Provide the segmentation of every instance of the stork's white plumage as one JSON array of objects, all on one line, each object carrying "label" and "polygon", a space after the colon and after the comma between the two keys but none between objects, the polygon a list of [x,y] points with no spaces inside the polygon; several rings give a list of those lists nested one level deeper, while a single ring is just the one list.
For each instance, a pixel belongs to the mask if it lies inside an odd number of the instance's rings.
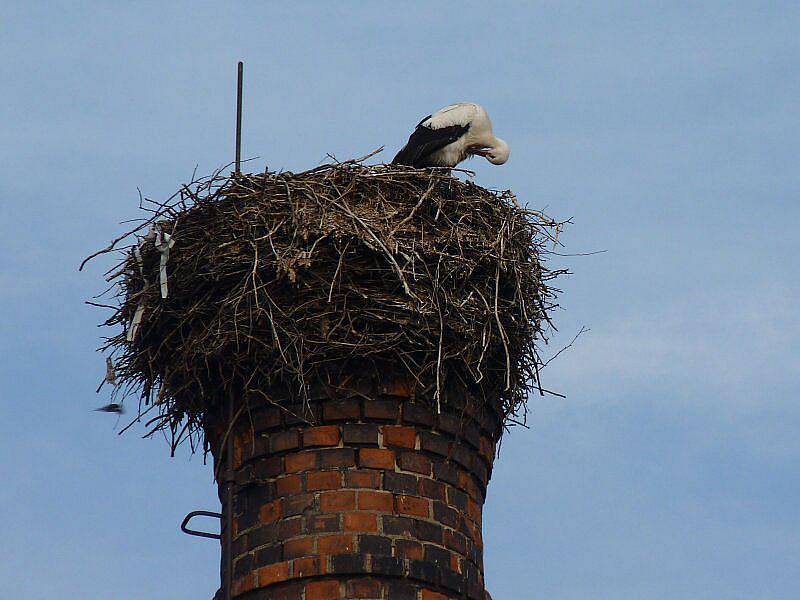
[{"label": "stork's white plumage", "polygon": [[486,111],[482,106],[474,103],[458,103],[446,107],[427,117],[419,123],[406,144],[393,159],[392,163],[418,167],[453,167],[472,155],[484,156],[490,163],[500,165],[507,161],[510,151],[507,143],[493,135],[492,124]]}]

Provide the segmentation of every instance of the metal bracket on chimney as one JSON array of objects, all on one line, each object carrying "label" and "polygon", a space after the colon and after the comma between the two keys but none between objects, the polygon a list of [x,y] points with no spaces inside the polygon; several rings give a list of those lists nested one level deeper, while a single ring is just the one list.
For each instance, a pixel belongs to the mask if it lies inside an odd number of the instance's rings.
[{"label": "metal bracket on chimney", "polygon": [[181,531],[189,535],[214,539],[222,539],[220,534],[211,533],[190,529],[187,526],[191,519],[197,516],[203,516],[221,519],[223,514],[214,512],[201,510],[189,512],[183,520],[180,526]]}]

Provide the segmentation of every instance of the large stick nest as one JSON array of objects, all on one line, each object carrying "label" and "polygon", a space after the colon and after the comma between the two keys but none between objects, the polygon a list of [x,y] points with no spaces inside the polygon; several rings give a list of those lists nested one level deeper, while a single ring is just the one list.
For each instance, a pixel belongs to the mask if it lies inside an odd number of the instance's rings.
[{"label": "large stick nest", "polygon": [[[293,402],[308,400],[315,386],[353,373],[400,376],[413,382],[418,396],[434,403],[447,402],[446,386],[458,385],[479,402],[489,403],[508,421],[523,411],[528,391],[541,389],[539,345],[545,343],[557,292],[548,282],[565,271],[549,270],[543,263],[560,224],[540,213],[520,207],[513,193],[492,191],[456,178],[447,170],[422,170],[352,161],[325,165],[299,174],[270,172],[224,176],[219,172],[184,186],[167,202],[140,205],[152,214],[133,234],[135,242],[122,249],[122,262],[109,271],[119,305],[105,324],[118,330],[103,347],[113,355],[116,402],[134,394],[139,400],[138,417],[153,410],[149,431],[169,430],[174,444],[201,431],[231,394],[275,402],[271,390],[284,389]],[[162,293],[161,261],[165,263],[167,298]],[[169,236],[174,243],[162,260],[162,251]],[[124,236],[99,253],[115,249]]]}]

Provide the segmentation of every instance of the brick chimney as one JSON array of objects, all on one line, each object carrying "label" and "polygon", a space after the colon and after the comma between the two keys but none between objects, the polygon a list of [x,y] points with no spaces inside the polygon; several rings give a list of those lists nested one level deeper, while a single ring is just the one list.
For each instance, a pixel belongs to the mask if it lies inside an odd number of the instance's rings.
[{"label": "brick chimney", "polygon": [[[483,576],[482,510],[500,428],[500,418],[489,408],[480,408],[480,415],[461,399],[444,403],[440,414],[430,402],[415,401],[407,385],[396,384],[366,393],[281,408],[262,402],[237,421],[233,431],[234,460],[233,597],[242,600],[272,599],[313,600],[348,598],[406,600],[487,599]],[[213,455],[218,459],[222,434],[209,435]]]}]

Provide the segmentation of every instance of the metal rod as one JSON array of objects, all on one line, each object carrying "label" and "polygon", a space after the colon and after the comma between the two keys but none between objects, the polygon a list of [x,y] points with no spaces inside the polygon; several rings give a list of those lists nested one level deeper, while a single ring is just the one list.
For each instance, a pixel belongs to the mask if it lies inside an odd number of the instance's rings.
[{"label": "metal rod", "polygon": [[243,62],[239,61],[238,63],[237,76],[237,106],[236,129],[236,146],[235,167],[235,171],[237,175],[241,173],[240,165],[241,161],[241,136],[242,114],[243,80]]},{"label": "metal rod", "polygon": [[226,456],[225,489],[225,508],[224,512],[225,518],[225,553],[224,557],[225,563],[225,571],[224,596],[225,600],[230,600],[232,592],[233,566],[233,554],[232,550],[233,532],[233,486],[234,482],[233,465],[233,437],[234,403],[233,390],[230,391],[228,402],[228,434],[225,452]]},{"label": "metal rod", "polygon": [[[234,481],[233,466],[233,437],[234,403],[233,390],[231,390],[228,400],[228,430],[226,447],[224,451],[226,464],[224,475],[225,493],[225,500],[223,508],[224,528],[223,537],[223,563],[224,567],[223,596],[225,600],[230,600],[232,595],[233,563],[232,541],[233,519],[233,485]],[[241,173],[241,136],[243,85],[243,62],[239,61],[237,67],[237,102],[235,172],[237,176]]]}]

